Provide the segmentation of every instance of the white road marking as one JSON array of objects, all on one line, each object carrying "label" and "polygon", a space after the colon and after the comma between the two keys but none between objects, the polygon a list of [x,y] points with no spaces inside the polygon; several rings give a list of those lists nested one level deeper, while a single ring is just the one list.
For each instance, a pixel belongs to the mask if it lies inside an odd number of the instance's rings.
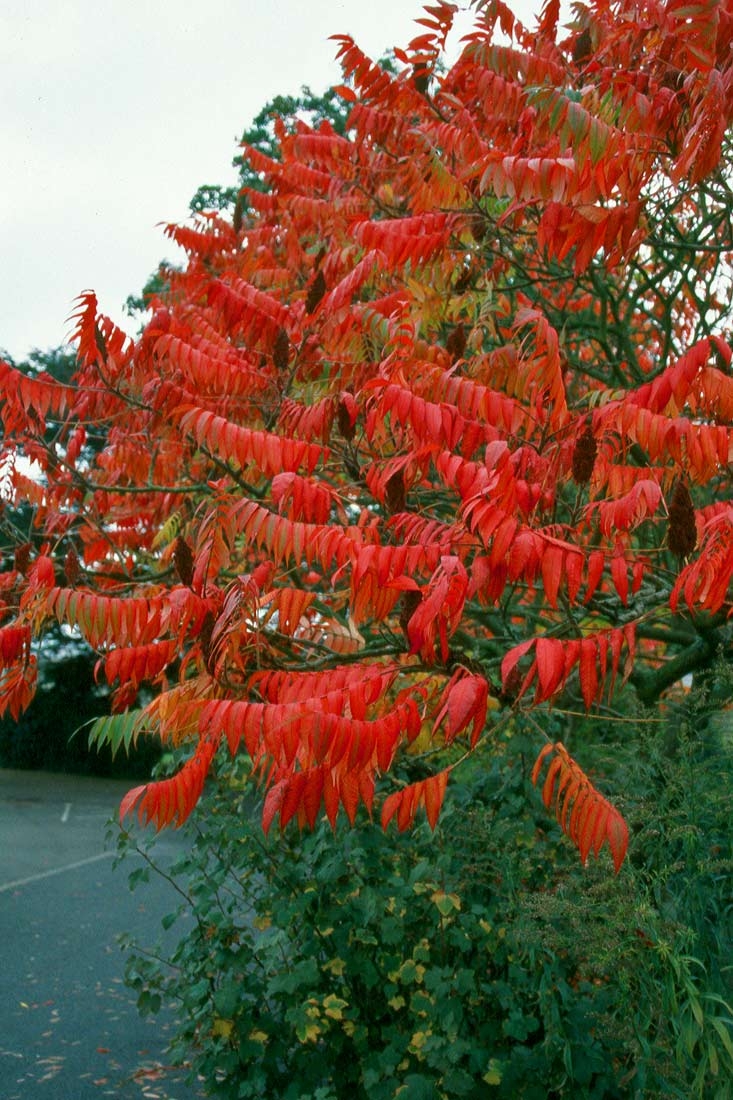
[{"label": "white road marking", "polygon": [[73,803],[67,802],[65,805],[64,810],[61,817],[61,823],[65,823],[68,821],[72,804]]},{"label": "white road marking", "polygon": [[53,868],[24,878],[1,884],[0,885],[0,893],[13,889],[34,883],[38,881],[82,867],[104,859],[113,858],[115,853],[110,851],[101,853],[57,868]]}]

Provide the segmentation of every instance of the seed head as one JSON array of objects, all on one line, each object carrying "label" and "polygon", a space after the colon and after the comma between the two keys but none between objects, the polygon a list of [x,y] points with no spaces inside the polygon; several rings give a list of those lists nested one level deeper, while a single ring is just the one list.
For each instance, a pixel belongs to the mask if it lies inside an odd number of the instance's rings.
[{"label": "seed head", "polygon": [[398,470],[390,476],[385,487],[385,504],[388,511],[391,515],[404,511],[406,502],[406,491],[404,477],[402,471]]},{"label": "seed head", "polygon": [[466,331],[463,323],[461,321],[451,332],[446,341],[446,348],[450,355],[453,363],[462,358],[466,349],[467,339]]},{"label": "seed head", "polygon": [[577,439],[572,458],[572,479],[579,485],[585,485],[590,481],[593,471],[597,454],[597,443],[591,427],[588,425],[581,436]]},{"label": "seed head", "polygon": [[355,426],[356,416],[353,410],[349,408],[349,403],[342,397],[337,407],[336,418],[339,432],[344,439],[349,442],[354,438],[356,429]]},{"label": "seed head", "polygon": [[278,331],[274,344],[273,351],[273,359],[276,369],[280,372],[284,372],[288,367],[290,346],[287,332],[281,327]]},{"label": "seed head", "polygon": [[14,566],[15,570],[25,576],[29,565],[32,548],[31,543],[27,542],[15,548],[14,559]]},{"label": "seed head", "polygon": [[178,536],[174,545],[173,558],[174,567],[182,584],[190,587],[192,583],[194,575],[194,558],[190,547],[183,537]]},{"label": "seed head", "polygon": [[306,310],[308,314],[313,313],[326,292],[326,282],[322,270],[319,269],[315,277],[308,290],[306,298]]},{"label": "seed head", "polygon": [[669,523],[667,535],[667,545],[671,552],[679,558],[686,558],[694,551],[697,541],[697,534],[695,518],[695,511],[689,491],[683,480],[677,482],[669,508]]},{"label": "seed head", "polygon": [[69,586],[73,587],[77,584],[81,571],[79,559],[74,547],[70,547],[65,556],[63,566],[65,575]]},{"label": "seed head", "polygon": [[408,637],[408,625],[412,616],[422,602],[422,595],[420,591],[411,589],[405,591],[400,601],[400,612],[399,621],[405,637]]}]

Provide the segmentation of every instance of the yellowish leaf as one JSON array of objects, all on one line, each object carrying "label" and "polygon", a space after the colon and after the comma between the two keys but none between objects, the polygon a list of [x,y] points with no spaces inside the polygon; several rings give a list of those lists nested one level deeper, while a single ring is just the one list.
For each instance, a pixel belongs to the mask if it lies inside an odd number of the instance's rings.
[{"label": "yellowish leaf", "polygon": [[454,911],[460,911],[461,907],[461,900],[459,896],[455,894],[448,894],[441,890],[433,892],[431,899],[438,909],[442,916],[446,917]]},{"label": "yellowish leaf", "polygon": [[343,1009],[348,1008],[348,1002],[334,994],[331,994],[323,1000],[323,1007],[326,1016],[336,1020],[342,1019],[343,1015]]},{"label": "yellowish leaf", "polygon": [[496,1086],[500,1084],[502,1080],[501,1066],[499,1060],[492,1058],[489,1063],[489,1068],[482,1078],[488,1085]]},{"label": "yellowish leaf", "polygon": [[327,961],[322,967],[322,970],[338,977],[342,976],[346,967],[345,961],[339,957],[337,957]]},{"label": "yellowish leaf", "polygon": [[220,1037],[225,1039],[229,1039],[233,1030],[234,1025],[232,1020],[218,1017],[213,1021],[212,1034],[216,1037]]},{"label": "yellowish leaf", "polygon": [[296,1034],[301,1043],[312,1042],[316,1042],[321,1032],[319,1025],[314,1022],[303,1022],[297,1025]]}]

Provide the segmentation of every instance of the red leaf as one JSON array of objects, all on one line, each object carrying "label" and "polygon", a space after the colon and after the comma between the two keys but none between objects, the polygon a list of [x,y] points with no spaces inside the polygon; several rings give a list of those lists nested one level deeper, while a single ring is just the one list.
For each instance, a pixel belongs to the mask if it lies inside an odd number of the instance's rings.
[{"label": "red leaf", "polygon": [[299,811],[306,786],[306,774],[302,772],[295,772],[286,781],[279,809],[281,830],[285,828],[288,823]]},{"label": "red leaf", "polygon": [[267,834],[271,827],[273,820],[281,808],[287,787],[287,780],[283,779],[271,786],[267,792],[264,801],[262,815],[262,823],[263,831]]},{"label": "red leaf", "polygon": [[606,829],[606,835],[612,855],[615,869],[618,874],[627,852],[629,839],[628,828],[624,819],[612,806],[611,808]]},{"label": "red leaf", "polygon": [[562,829],[576,845],[584,863],[591,850],[597,857],[604,842],[608,842],[616,872],[620,869],[628,847],[628,829],[621,815],[596,789],[577,763],[567,752],[561,742],[543,746],[532,771],[532,783],[537,784],[543,763],[552,754],[552,759],[544,781],[542,795],[545,806],[550,808],[554,801],[555,816]]},{"label": "red leaf", "polygon": [[542,799],[545,806],[549,808],[552,803],[555,792],[555,785],[562,768],[562,759],[556,755],[550,764],[546,775],[542,793]]},{"label": "red leaf", "polygon": [[563,682],[565,665],[562,642],[541,636],[536,643],[536,653],[539,685],[538,700],[547,700]]},{"label": "red leaf", "polygon": [[418,807],[424,804],[430,828],[435,829],[445,793],[450,767],[427,779],[413,783],[388,796],[383,803],[381,818],[382,829],[386,829],[392,819],[396,816],[399,832],[404,831],[412,825]]},{"label": "red leaf", "polygon": [[623,605],[627,606],[628,599],[629,583],[627,565],[624,555],[623,553],[614,555],[611,562],[611,575],[615,586]]},{"label": "red leaf", "polygon": [[124,819],[134,808],[146,790],[146,785],[140,785],[128,791],[122,799],[120,804],[119,813],[120,824],[122,824]]},{"label": "red leaf", "polygon": [[595,550],[589,555],[587,569],[586,591],[584,601],[587,604],[592,598],[598,588],[605,565],[605,557],[602,551]]},{"label": "red leaf", "polygon": [[447,718],[446,741],[452,741],[473,720],[471,742],[472,748],[478,739],[485,723],[488,699],[488,684],[482,676],[463,674],[449,685],[445,704],[436,720],[436,725],[446,712]]},{"label": "red leaf", "polygon": [[590,709],[597,695],[598,689],[597,660],[597,646],[596,639],[592,637],[586,637],[581,640],[580,647],[580,677],[581,689],[586,710]]},{"label": "red leaf", "polygon": [[508,687],[512,673],[522,658],[536,642],[536,639],[531,638],[513,647],[503,656],[501,667],[501,671],[502,685],[505,692]]},{"label": "red leaf", "polygon": [[538,756],[533,768],[531,775],[531,780],[534,785],[536,785],[543,762],[554,750],[554,745],[551,743],[547,743],[543,748]]},{"label": "red leaf", "polygon": [[426,814],[431,830],[435,829],[443,802],[449,774],[447,769],[424,781],[422,797],[425,806]]},{"label": "red leaf", "polygon": [[557,597],[563,573],[564,552],[561,547],[550,545],[544,551],[542,559],[542,574],[543,584],[548,602],[552,608],[557,608]]}]

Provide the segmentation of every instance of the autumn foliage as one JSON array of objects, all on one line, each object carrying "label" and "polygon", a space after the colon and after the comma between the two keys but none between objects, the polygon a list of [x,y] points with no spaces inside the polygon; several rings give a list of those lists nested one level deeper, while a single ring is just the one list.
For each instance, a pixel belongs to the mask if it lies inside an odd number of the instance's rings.
[{"label": "autumn foliage", "polygon": [[[733,513],[730,491],[733,403],[726,254],[731,238],[727,131],[733,108],[732,0],[576,4],[573,24],[559,27],[559,3],[549,0],[530,30],[499,0],[474,3],[475,24],[453,65],[440,64],[457,6],[438,0],[424,9],[417,38],[395,54],[402,68],[395,76],[368,59],[348,36],[335,38],[350,112],[345,137],[324,125],[278,123],[279,157],[242,150],[264,187],[243,196],[234,223],[217,213],[166,230],[188,253],[138,339],[129,338],[99,311],[93,292],[81,295],[73,318],[79,368],[70,386],[0,364],[4,532],[15,547],[1,574],[0,687],[2,709],[16,715],[33,699],[36,657],[31,644],[53,620],[79,632],[99,654],[98,677],[114,688],[115,715],[96,724],[100,741],[156,733],[166,743],[190,745],[190,757],[177,776],[130,791],[123,806],[162,826],[191,814],[219,745],[247,754],[266,791],[263,825],[355,815],[360,803],[407,829],[421,806],[435,824],[449,777],[507,716],[547,705],[602,708],[624,680],[648,703],[720,653],[731,608]],[[626,825],[561,744],[540,744],[534,779],[547,766],[543,798],[585,857],[608,843],[617,869],[627,848]],[[395,760],[418,744],[422,778],[396,789],[389,776]],[[32,510],[32,532],[21,537],[11,518],[21,508]]]}]

